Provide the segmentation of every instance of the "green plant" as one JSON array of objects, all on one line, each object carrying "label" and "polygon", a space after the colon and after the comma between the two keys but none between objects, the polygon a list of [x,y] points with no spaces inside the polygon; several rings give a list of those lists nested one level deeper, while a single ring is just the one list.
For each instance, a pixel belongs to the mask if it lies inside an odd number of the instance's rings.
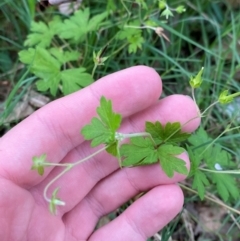
[{"label": "green plant", "polygon": [[[37,77],[36,85],[38,90],[42,92],[50,91],[52,96],[56,96],[59,92],[66,95],[85,87],[93,82],[93,77],[97,67],[104,64],[109,57],[102,56],[110,42],[114,41],[126,41],[128,45],[128,53],[130,54],[142,49],[145,39],[143,35],[143,29],[147,29],[154,30],[157,35],[162,36],[168,40],[162,29],[157,24],[154,19],[147,17],[153,11],[142,1],[137,1],[140,10],[143,6],[145,16],[141,21],[128,19],[123,24],[119,24],[117,34],[110,36],[108,43],[97,52],[93,49],[93,63],[91,63],[92,74],[90,75],[89,67],[84,67],[86,55],[88,51],[84,45],[85,41],[89,42],[89,38],[93,38],[95,33],[103,27],[108,26],[107,18],[110,11],[105,11],[101,13],[91,16],[89,7],[77,11],[71,16],[67,18],[55,16],[47,23],[43,21],[32,21],[30,31],[24,43],[26,49],[19,52],[19,57],[20,61],[29,66],[29,71]],[[184,8],[180,5],[175,8],[171,8],[164,2],[158,6],[160,12],[165,9],[161,15],[167,19],[169,15],[164,12],[169,11],[173,17],[172,10],[182,14]],[[153,1],[155,5],[159,1]],[[32,4],[30,9],[32,12]],[[123,47],[127,46],[124,43]]]},{"label": "green plant", "polygon": [[[40,79],[37,82],[37,89],[44,92],[50,90],[51,95],[56,96],[58,90],[60,89],[63,94],[66,95],[71,93],[92,83],[93,79],[91,75],[87,73],[85,68],[81,67],[75,68],[72,66],[71,62],[79,61],[81,53],[70,48],[70,43],[74,45],[82,43],[85,39],[88,33],[96,30],[101,21],[107,17],[107,12],[102,13],[90,18],[90,12],[88,7],[86,9],[77,11],[68,19],[62,21],[60,17],[55,17],[47,25],[43,22],[32,22],[31,29],[32,33],[28,35],[27,39],[24,43],[24,45],[30,47],[26,50],[19,52],[20,61],[29,65],[30,71]],[[55,43],[56,36],[64,44],[66,39],[70,42],[62,47],[57,47]],[[67,48],[70,50],[65,50]]]},{"label": "green plant", "polygon": [[[179,143],[188,140],[187,149],[189,153],[191,162],[192,163],[189,177],[193,177],[192,188],[196,189],[201,199],[204,198],[205,187],[209,185],[210,181],[216,186],[218,193],[225,202],[230,196],[236,199],[240,196],[234,178],[230,174],[240,174],[240,170],[223,170],[224,167],[231,167],[236,168],[233,162],[230,161],[230,154],[219,145],[215,143],[217,139],[213,140],[209,138],[206,132],[201,128],[193,135],[181,131],[182,127],[179,122],[168,123],[164,126],[159,122],[152,123],[147,121],[145,124],[145,132],[128,134],[118,132],[122,119],[121,115],[113,111],[111,101],[106,99],[105,97],[101,97],[100,102],[100,106],[96,109],[98,116],[91,119],[91,123],[87,125],[81,130],[81,134],[84,136],[85,140],[91,140],[91,147],[95,147],[102,144],[105,146],[91,155],[73,164],[55,164],[46,162],[46,153],[38,157],[33,157],[33,164],[32,169],[37,170],[40,175],[44,175],[44,168],[48,166],[62,166],[66,168],[48,184],[44,191],[44,196],[46,200],[50,202],[50,210],[55,213],[56,209],[56,205],[64,205],[63,201],[56,197],[59,188],[54,190],[51,200],[47,196],[47,190],[51,184],[75,166],[89,159],[103,151],[106,151],[117,158],[121,168],[159,163],[161,167],[168,177],[173,177],[175,171],[184,175],[188,175],[186,164],[182,159],[176,156],[186,151],[181,147],[179,147]],[[209,108],[218,103],[226,104],[240,94],[239,92],[231,95],[227,95],[227,91],[223,91],[218,100],[197,116],[182,125],[185,125],[197,118],[202,118]],[[192,88],[193,98],[195,101],[194,92],[194,88],[199,88],[202,82],[203,67],[199,72],[196,77],[190,79],[190,84]],[[224,132],[237,129],[228,127]],[[129,142],[122,144],[125,139],[129,139]]]},{"label": "green plant", "polygon": [[[199,90],[195,93],[199,109],[203,110],[208,108],[220,95],[223,88],[227,88],[231,94],[240,90],[239,83],[239,36],[240,31],[239,10],[231,8],[222,1],[197,0],[193,2],[177,0],[169,1],[142,0],[134,1],[94,1],[83,1],[81,9],[90,8],[90,19],[97,15],[108,11],[108,16],[98,26],[96,30],[88,32],[84,36],[84,42],[75,43],[70,39],[61,39],[57,33],[52,38],[48,47],[40,47],[47,51],[56,48],[62,53],[75,52],[78,57],[74,60],[67,61],[63,64],[49,51],[50,55],[61,67],[55,73],[73,69],[84,68],[86,74],[91,74],[96,79],[108,74],[134,65],[141,64],[154,67],[164,81],[164,89],[163,96],[175,93],[190,94],[190,89],[186,84],[191,74],[196,72],[204,65],[204,81]],[[224,177],[229,174],[239,188],[239,179],[235,178],[237,173],[234,169],[239,168],[239,123],[237,110],[228,118],[228,104],[209,109],[202,120],[202,129],[193,134],[189,140],[181,144],[193,156],[189,178],[181,187],[186,190],[185,197],[196,207],[206,202],[196,203],[199,195],[224,207],[224,203],[217,199],[218,194],[217,187],[222,189],[221,185],[215,183],[209,170],[216,171],[218,176],[222,170]],[[5,0],[0,3],[1,18],[0,41],[1,45],[0,60],[0,82],[9,81],[12,87],[8,98],[2,103],[1,124],[12,111],[20,99],[25,97],[36,81],[40,79],[31,69],[34,64],[34,56],[26,68],[18,62],[17,53],[22,50],[37,49],[36,45],[23,46],[23,42],[27,37],[36,32],[30,30],[30,24],[41,23],[47,26],[46,30],[38,33],[39,40],[44,40],[49,30],[50,23],[57,15],[61,24],[72,18],[60,15],[52,6],[41,12],[33,0],[23,0],[19,1]],[[236,212],[239,204],[228,191],[220,198],[226,200],[227,195],[231,195],[226,202],[229,213],[226,217],[231,218],[232,212]],[[63,82],[62,79],[50,84],[52,91],[57,89],[56,96],[50,97],[54,99],[60,97],[64,94]],[[2,134],[18,122],[1,125]],[[214,162],[207,162],[207,153],[213,153],[218,159]],[[76,89],[82,88],[81,84],[75,83],[75,77],[73,81]],[[180,14],[176,11],[179,7],[186,10]],[[191,188],[193,183],[200,189],[196,191]],[[109,57],[105,62],[100,61],[105,55]],[[49,69],[39,69],[42,74]],[[196,156],[201,154],[200,160],[195,160]],[[48,91],[39,91],[48,96]],[[239,108],[235,100],[235,111]],[[208,138],[200,141],[205,134]],[[45,60],[37,63],[45,65]],[[193,175],[196,170],[200,171],[197,175]],[[192,137],[196,140],[190,143]],[[218,151],[223,154],[215,155]],[[222,155],[224,162],[220,162]],[[197,177],[200,172],[199,182]],[[223,186],[228,190],[233,189]],[[229,229],[229,234],[234,233]],[[34,76],[29,76],[31,72]]]}]

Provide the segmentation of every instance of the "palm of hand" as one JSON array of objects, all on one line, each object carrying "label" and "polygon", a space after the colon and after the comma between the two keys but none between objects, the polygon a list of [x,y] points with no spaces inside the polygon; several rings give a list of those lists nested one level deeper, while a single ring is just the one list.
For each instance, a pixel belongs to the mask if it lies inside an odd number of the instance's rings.
[{"label": "palm of hand", "polygon": [[[58,209],[57,216],[53,216],[48,210],[48,205],[42,196],[43,188],[60,172],[60,167],[52,169],[47,169],[43,177],[38,176],[36,172],[30,170],[32,157],[46,152],[48,159],[52,162],[74,162],[88,155],[93,152],[79,134],[79,130],[91,120],[102,94],[113,101],[114,109],[125,117],[123,125],[123,132],[143,131],[145,120],[154,121],[158,120],[163,123],[170,121],[179,121],[183,123],[197,115],[196,106],[190,98],[180,95],[174,95],[158,101],[161,90],[161,82],[157,73],[148,67],[138,66],[105,77],[88,88],[53,102],[35,113],[21,123],[0,139],[0,146],[2,163],[0,173],[0,234],[2,241],[32,240],[36,241],[49,240],[53,241],[90,240],[145,240],[164,226],[180,211],[183,201],[183,196],[181,191],[175,183],[186,178],[179,174],[175,174],[170,180],[157,165],[141,167],[119,169],[117,161],[107,153],[103,153],[67,173],[50,188],[49,196],[56,187],[61,187],[58,195],[67,205]],[[100,217],[114,210],[131,198],[143,191],[148,192],[133,204],[121,215],[105,226],[94,232],[95,227]],[[184,127],[186,131],[192,131],[197,128],[200,120],[196,120]],[[182,154],[183,159],[189,162],[186,154]],[[180,110],[179,106],[184,106],[185,110]]]}]

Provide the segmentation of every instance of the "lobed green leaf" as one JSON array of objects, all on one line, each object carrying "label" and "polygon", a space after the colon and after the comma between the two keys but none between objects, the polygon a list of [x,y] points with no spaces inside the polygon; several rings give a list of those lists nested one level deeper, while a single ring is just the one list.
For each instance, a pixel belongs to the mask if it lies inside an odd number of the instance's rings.
[{"label": "lobed green leaf", "polygon": [[108,127],[108,128],[114,132],[120,127],[121,121],[122,119],[120,114],[114,112],[112,108],[112,103],[110,100],[106,100],[106,98],[102,97],[101,96],[100,103],[100,107],[97,108],[97,112],[103,124]]},{"label": "lobed green leaf", "polygon": [[[84,68],[75,68],[61,71],[61,65],[66,61],[72,60],[76,58],[76,52],[63,52],[62,54],[55,48],[48,51],[45,49],[40,47],[36,47],[36,49],[30,48],[28,50],[24,50],[19,53],[20,61],[30,66],[30,71],[40,78],[36,84],[39,91],[45,91],[50,90],[50,93],[55,97],[57,92],[62,82],[62,92],[66,95],[74,92],[80,89],[89,85],[94,81],[91,75],[85,72],[87,70]],[[54,57],[50,54],[53,53]]]},{"label": "lobed green leaf", "polygon": [[84,68],[72,68],[74,69],[70,69],[61,71],[61,78],[60,76],[63,85],[63,89],[62,90],[65,96],[76,91],[93,83],[93,79],[91,75],[85,72],[87,70]]},{"label": "lobed green leaf", "polygon": [[91,121],[91,123],[87,125],[82,128],[81,133],[87,141],[88,140],[92,140],[91,145],[93,147],[97,146],[101,144],[105,144],[113,142],[115,139],[114,132],[106,127],[101,121],[101,120],[97,118],[93,118]]},{"label": "lobed green leaf", "polygon": [[32,165],[31,170],[37,170],[38,173],[41,177],[44,173],[44,167],[46,160],[46,154],[42,154],[42,155],[38,157],[36,156],[35,155],[32,159],[33,164]]},{"label": "lobed green leaf", "polygon": [[61,48],[52,48],[48,50],[50,51],[48,52],[50,52],[52,56],[54,56],[61,64],[62,65],[66,63],[71,61],[75,61],[79,59],[80,55],[79,51],[63,51],[63,49]]},{"label": "lobed green leaf", "polygon": [[83,127],[84,128],[80,131],[86,140],[92,140],[91,145],[92,146],[96,146],[100,144],[105,144],[109,145],[108,149],[107,150],[110,154],[116,153],[117,143],[116,139],[115,138],[115,134],[117,130],[120,126],[122,118],[120,114],[114,112],[112,108],[112,104],[110,100],[108,100],[104,97],[101,97],[100,101],[100,105],[97,109],[97,112],[99,116],[99,118],[94,117],[91,121],[91,123]]},{"label": "lobed green leaf", "polygon": [[87,33],[90,32],[97,30],[98,27],[101,22],[107,17],[108,13],[106,12],[99,14],[90,19],[90,12],[89,8],[85,8],[87,9],[76,11],[73,16],[72,16],[68,19],[64,21],[64,23],[58,33],[59,37],[65,39],[69,39],[76,43],[79,43],[83,41]]},{"label": "lobed green leaf", "polygon": [[230,196],[234,198],[236,201],[239,197],[239,190],[235,181],[234,176],[232,176],[228,174],[216,173],[212,173],[211,176],[212,179],[215,184],[216,184],[217,190],[218,193],[225,202],[229,199]]},{"label": "lobed green leaf", "polygon": [[52,39],[57,32],[61,25],[61,21],[60,17],[54,17],[53,20],[48,23],[48,25],[43,22],[32,22],[30,31],[32,32],[27,37],[26,41],[24,42],[24,46],[29,46],[31,47],[36,45],[44,48],[49,47],[51,43]]},{"label": "lobed green leaf", "polygon": [[210,184],[206,176],[202,171],[198,170],[196,170],[193,177],[194,177],[192,185],[192,188],[197,190],[198,192],[198,194],[201,200],[203,200],[205,193],[205,186],[209,186]]},{"label": "lobed green leaf", "polygon": [[57,211],[56,209],[58,205],[64,206],[65,204],[65,202],[61,201],[57,196],[57,194],[59,190],[59,188],[57,188],[53,191],[49,205],[49,209],[52,214],[56,215],[56,211]]},{"label": "lobed green leaf", "polygon": [[123,163],[122,161],[122,166],[127,166],[144,165],[156,163],[158,161],[157,152],[150,138],[136,137],[132,137],[134,138],[130,138],[130,144],[123,144],[120,148],[120,153],[124,158]]},{"label": "lobed green leaf", "polygon": [[180,123],[178,122],[171,123],[169,122],[164,126],[158,121],[154,123],[148,122],[146,122],[145,129],[146,132],[150,133],[156,144],[169,143],[173,144],[186,140],[191,135],[188,133],[182,132]]},{"label": "lobed green leaf", "polygon": [[128,51],[130,53],[136,53],[137,51],[137,49],[142,49],[142,45],[145,41],[143,37],[142,36],[142,30],[135,28],[141,25],[139,21],[137,20],[136,20],[134,21],[129,22],[129,25],[125,26],[122,30],[119,31],[116,37],[118,39],[122,40],[126,39],[127,40],[129,44]]},{"label": "lobed green leaf", "polygon": [[181,174],[186,175],[188,174],[188,169],[187,169],[185,161],[184,161],[174,155],[178,155],[184,152],[185,151],[183,148],[176,146],[175,146],[168,144],[164,144],[159,147],[157,151],[158,157],[159,158],[161,167],[168,177],[173,177],[175,171]]}]

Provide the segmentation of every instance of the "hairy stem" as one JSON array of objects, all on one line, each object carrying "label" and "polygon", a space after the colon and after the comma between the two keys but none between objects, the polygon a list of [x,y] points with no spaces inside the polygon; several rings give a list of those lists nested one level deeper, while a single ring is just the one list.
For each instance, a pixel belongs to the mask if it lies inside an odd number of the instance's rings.
[{"label": "hairy stem", "polygon": [[44,162],[44,166],[48,166],[51,167],[49,166],[60,167],[68,167],[69,165],[69,163],[58,163]]},{"label": "hairy stem", "polygon": [[230,127],[231,124],[229,124],[225,130],[211,142],[200,154],[200,156],[212,145],[222,136],[226,133],[230,131],[232,131],[240,128],[240,126],[235,127],[231,128]]},{"label": "hairy stem", "polygon": [[93,78],[95,73],[95,72],[97,68],[98,64],[95,63],[93,68],[92,72],[91,76],[92,75]]},{"label": "hairy stem", "polygon": [[166,140],[163,141],[166,142],[168,140],[179,131],[183,128],[182,127],[186,126],[187,124],[196,119],[200,118],[200,116],[195,116],[197,117],[194,117],[189,120],[183,124],[175,131],[169,136],[168,136]]},{"label": "hairy stem", "polygon": [[116,132],[115,138],[120,141],[121,141],[127,138],[138,137],[149,137],[154,145],[155,147],[156,145],[156,144],[150,133],[147,132],[133,133],[124,134],[126,133],[120,133]]},{"label": "hairy stem", "polygon": [[201,113],[201,117],[203,117],[206,112],[212,107],[218,103],[220,102],[218,101],[216,101],[209,106]]},{"label": "hairy stem", "polygon": [[214,170],[202,168],[197,168],[200,170],[207,172],[214,173],[229,174],[240,174],[240,170]]},{"label": "hairy stem", "polygon": [[131,13],[125,4],[123,0],[121,0],[121,2],[123,6],[127,12],[128,16],[128,20],[130,17]]},{"label": "hairy stem", "polygon": [[192,92],[192,97],[196,105],[198,104],[196,102],[194,88],[193,87],[191,88]]},{"label": "hairy stem", "polygon": [[141,29],[150,29],[155,31],[157,29],[154,27],[145,25],[143,26],[137,26],[129,25],[125,25],[124,28],[128,28]]},{"label": "hairy stem", "polygon": [[77,165],[86,161],[91,158],[100,153],[108,148],[108,146],[106,146],[102,148],[90,155],[85,158],[82,159],[74,163],[59,164],[59,165],[53,164],[56,166],[65,166],[67,167],[54,178],[48,183],[44,189],[43,196],[44,194],[44,199],[48,202],[52,202],[50,201],[52,200],[47,197],[47,193],[49,188],[52,184],[66,173],[71,169]]},{"label": "hairy stem", "polygon": [[202,114],[199,108],[198,107],[195,96],[195,91],[193,90],[195,90],[192,86],[192,97],[197,109],[198,109],[198,113],[199,117],[202,117]]},{"label": "hairy stem", "polygon": [[74,166],[79,165],[79,164],[84,162],[100,153],[108,148],[110,146],[107,146],[109,145],[105,146],[92,154],[88,156],[87,157],[80,160],[72,164]]},{"label": "hairy stem", "polygon": [[72,168],[73,166],[72,164],[68,164],[70,165],[68,166],[54,178],[48,183],[44,189],[43,196],[44,194],[44,199],[49,202],[51,202],[51,198],[50,200],[47,196],[47,192],[50,186],[57,180]]}]

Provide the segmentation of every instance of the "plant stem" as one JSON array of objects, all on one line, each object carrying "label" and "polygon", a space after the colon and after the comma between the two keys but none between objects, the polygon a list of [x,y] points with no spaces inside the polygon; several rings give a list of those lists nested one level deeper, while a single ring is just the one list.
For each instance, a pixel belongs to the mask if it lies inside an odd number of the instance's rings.
[{"label": "plant stem", "polygon": [[148,26],[147,25],[141,26],[126,25],[125,24],[124,28],[128,28],[141,29],[150,29],[156,31],[156,27]]},{"label": "plant stem", "polygon": [[54,178],[48,183],[44,189],[44,190],[43,194],[46,201],[51,202],[51,198],[50,200],[47,196],[47,192],[50,186],[57,180],[72,168],[73,166],[72,164],[68,164],[70,165],[68,166]]},{"label": "plant stem", "polygon": [[230,174],[240,174],[240,170],[214,170],[202,168],[198,168],[198,169],[206,172],[215,173]]},{"label": "plant stem", "polygon": [[44,166],[50,166],[59,167],[57,166],[62,167],[67,167],[71,164],[67,163],[56,163],[44,162]]},{"label": "plant stem", "polygon": [[196,105],[198,104],[196,102],[194,89],[192,86],[191,90],[192,92],[192,97]]},{"label": "plant stem", "polygon": [[120,141],[121,141],[127,138],[138,137],[149,137],[154,145],[156,145],[156,144],[150,133],[147,132],[133,133],[124,134],[126,133],[120,133],[116,132],[115,138]]},{"label": "plant stem", "polygon": [[201,157],[203,153],[212,145],[223,135],[230,130],[228,128],[226,129],[218,136],[211,142],[210,143],[200,154]]},{"label": "plant stem", "polygon": [[71,169],[77,165],[86,161],[94,156],[107,149],[108,147],[109,146],[104,146],[104,147],[100,149],[92,154],[74,163],[67,163],[56,165],[57,166],[65,166],[67,167],[54,178],[48,183],[44,189],[43,195],[45,200],[48,202],[51,202],[51,198],[50,200],[47,196],[47,192],[49,188],[52,184],[66,173]]},{"label": "plant stem", "polygon": [[193,90],[195,90],[192,86],[191,90],[192,88],[192,97],[197,109],[198,109],[198,113],[201,118],[202,116],[202,114],[197,104],[195,96],[195,91]]},{"label": "plant stem", "polygon": [[163,141],[166,142],[168,140],[179,131],[183,128],[182,127],[186,126],[187,124],[194,120],[198,118],[201,118],[201,116],[198,116],[194,117],[189,120],[183,124],[175,131],[169,136],[168,136],[166,140]]},{"label": "plant stem", "polygon": [[234,129],[239,129],[240,127],[240,126],[238,126],[231,128],[227,128],[225,131],[225,133],[231,131],[236,130]]},{"label": "plant stem", "polygon": [[121,133],[117,133],[119,134],[124,138],[122,139],[135,137],[144,136],[150,136],[148,137],[152,136],[150,134],[146,132],[141,132],[143,133],[127,133],[129,134]]},{"label": "plant stem", "polygon": [[94,64],[93,71],[92,69],[92,74],[91,74],[93,78],[95,73],[95,72],[98,65],[99,64]]},{"label": "plant stem", "polygon": [[220,101],[216,101],[209,106],[201,113],[201,117],[203,117],[206,112],[212,107],[218,103]]},{"label": "plant stem", "polygon": [[128,20],[129,18],[131,14],[131,13],[125,4],[123,0],[121,0],[121,2],[123,6],[127,12],[128,16]]},{"label": "plant stem", "polygon": [[88,156],[87,157],[80,160],[72,164],[74,166],[75,166],[86,161],[91,158],[105,150],[110,146],[107,146],[109,145],[105,146],[92,154]]},{"label": "plant stem", "polygon": [[116,147],[117,151],[117,156],[119,167],[122,168],[121,160],[120,147],[120,141],[118,141],[117,144],[117,149]]},{"label": "plant stem", "polygon": [[228,125],[226,129],[218,136],[211,142],[210,142],[209,146],[208,144],[207,146],[200,154],[200,156],[212,145],[218,140],[221,136],[230,131],[232,131],[236,129],[239,129],[240,127],[240,126],[235,127],[231,128],[228,127],[231,125]]},{"label": "plant stem", "polygon": [[195,97],[194,88],[192,86],[192,96],[193,100],[195,103],[196,105],[197,103]]},{"label": "plant stem", "polygon": [[[233,212],[238,214],[239,215],[240,215],[240,211],[229,206],[219,200],[216,200],[209,196],[210,195],[205,195],[205,198],[225,208]],[[193,193],[198,194],[198,192],[188,187],[183,184],[179,183],[179,186],[184,189]]]},{"label": "plant stem", "polygon": [[234,98],[240,95],[240,92],[239,92],[232,94],[227,97],[230,97]]},{"label": "plant stem", "polygon": [[110,54],[109,56],[112,56],[116,54],[128,45],[128,43],[127,43],[123,45],[119,48]]}]

